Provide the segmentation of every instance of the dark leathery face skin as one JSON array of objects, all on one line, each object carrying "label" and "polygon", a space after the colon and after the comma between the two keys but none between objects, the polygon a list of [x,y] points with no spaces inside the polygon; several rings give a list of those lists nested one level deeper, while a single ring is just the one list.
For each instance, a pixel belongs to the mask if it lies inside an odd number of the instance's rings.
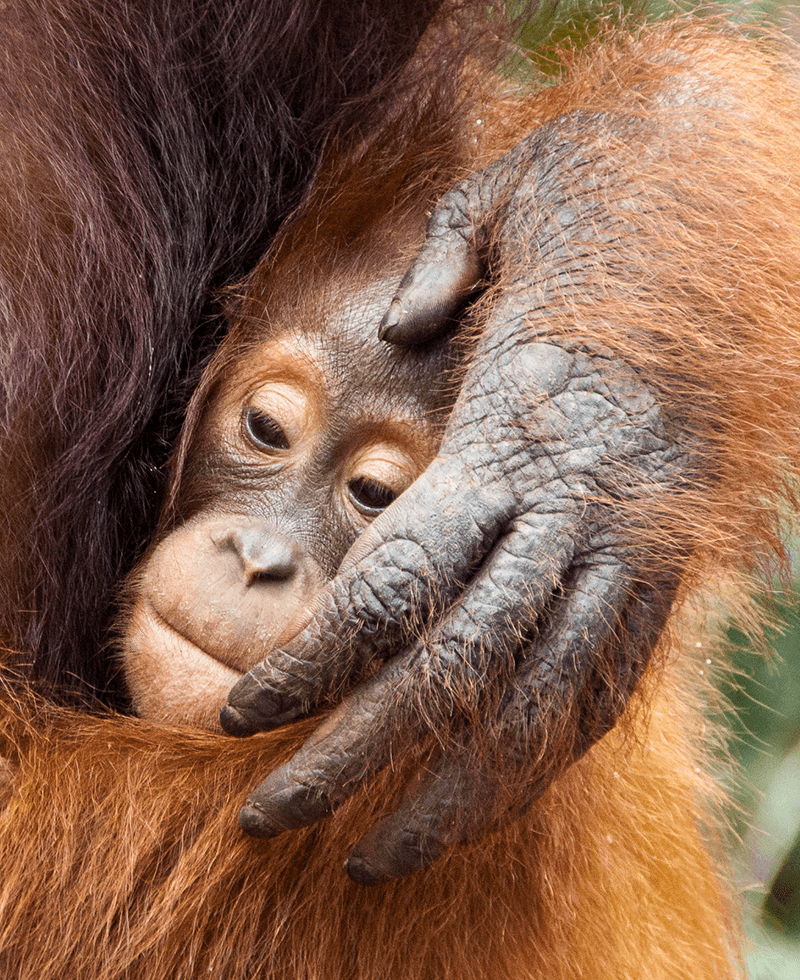
[{"label": "dark leathery face skin", "polygon": [[348,549],[373,519],[419,475],[435,453],[448,391],[445,352],[434,343],[425,352],[395,350],[377,340],[375,326],[391,294],[391,281],[368,284],[346,301],[333,290],[306,307],[302,321],[283,323],[279,312],[272,313],[264,342],[251,345],[233,371],[223,370],[204,407],[176,488],[176,525],[155,545],[130,583],[132,612],[124,632],[122,655],[127,683],[136,711],[147,718],[218,727],[217,716],[230,686],[275,646],[288,642],[310,618],[316,596],[337,571]]}]

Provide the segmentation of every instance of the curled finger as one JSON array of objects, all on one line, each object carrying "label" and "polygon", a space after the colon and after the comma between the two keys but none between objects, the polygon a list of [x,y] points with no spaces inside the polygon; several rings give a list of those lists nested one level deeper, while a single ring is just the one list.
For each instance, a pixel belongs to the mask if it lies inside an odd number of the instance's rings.
[{"label": "curled finger", "polygon": [[657,582],[637,582],[627,563],[611,560],[581,571],[524,660],[514,682],[507,685],[498,713],[479,728],[464,726],[456,750],[441,756],[396,811],[375,825],[352,852],[346,867],[351,877],[361,884],[369,885],[408,875],[434,862],[448,846],[478,838],[527,809],[565,768],[581,756],[616,723],[645,667],[671,606],[677,579],[669,573]]},{"label": "curled finger", "polygon": [[[368,777],[386,765],[404,736],[430,733],[446,747],[454,719],[470,718],[477,722],[487,703],[498,707],[497,690],[513,674],[523,639],[523,626],[510,621],[510,606],[520,601],[518,591],[512,593],[505,583],[528,573],[533,584],[528,586],[529,614],[531,625],[550,594],[547,583],[558,577],[558,571],[541,565],[538,575],[531,575],[530,542],[519,530],[493,556],[492,563],[501,569],[484,568],[471,590],[424,641],[419,639],[406,653],[384,664],[374,676],[351,692],[293,758],[270,775],[250,797],[240,819],[245,830],[259,836],[269,836],[319,820],[348,798]],[[570,542],[567,522],[562,520],[561,533],[553,534],[553,541]],[[568,565],[572,553],[562,547],[560,554],[563,566]],[[526,524],[528,535],[534,530]]]},{"label": "curled finger", "polygon": [[[315,614],[308,626],[286,646],[270,652],[267,658],[234,686],[221,716],[222,727],[230,734],[243,736],[284,724],[310,712],[330,696],[339,694],[346,682],[375,660],[386,660],[410,645],[428,620],[453,602],[508,523],[515,500],[500,487],[474,485],[467,481],[460,462],[442,461],[431,466],[422,478],[364,532],[346,559],[338,575],[318,598]],[[419,513],[429,514],[427,521],[420,523]]]}]

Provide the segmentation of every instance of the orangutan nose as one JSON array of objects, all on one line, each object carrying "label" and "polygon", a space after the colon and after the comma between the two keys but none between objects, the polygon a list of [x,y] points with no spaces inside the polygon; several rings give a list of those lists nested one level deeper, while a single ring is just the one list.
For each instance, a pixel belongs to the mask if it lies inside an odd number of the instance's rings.
[{"label": "orangutan nose", "polygon": [[297,573],[300,561],[300,548],[284,538],[272,528],[257,526],[248,526],[229,530],[216,541],[221,550],[233,552],[238,559],[241,577],[247,586],[270,582],[289,582]]}]

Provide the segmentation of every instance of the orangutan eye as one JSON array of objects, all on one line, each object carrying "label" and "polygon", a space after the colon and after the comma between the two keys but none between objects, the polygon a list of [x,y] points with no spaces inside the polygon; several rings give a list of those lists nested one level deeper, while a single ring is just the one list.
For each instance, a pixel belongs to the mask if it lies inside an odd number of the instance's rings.
[{"label": "orangutan eye", "polygon": [[398,494],[394,489],[376,480],[366,477],[359,477],[350,480],[347,485],[349,496],[355,506],[364,514],[370,516],[375,516],[383,511],[397,498]]},{"label": "orangutan eye", "polygon": [[256,448],[268,451],[289,450],[289,442],[284,430],[276,420],[257,408],[251,407],[244,411],[242,418],[243,429],[247,437]]}]

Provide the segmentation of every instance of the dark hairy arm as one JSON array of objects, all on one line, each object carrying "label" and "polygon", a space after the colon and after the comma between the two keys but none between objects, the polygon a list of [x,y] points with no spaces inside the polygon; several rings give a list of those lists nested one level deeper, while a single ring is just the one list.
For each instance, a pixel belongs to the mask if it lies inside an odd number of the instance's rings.
[{"label": "dark hairy arm", "polygon": [[[425,247],[402,283],[380,329],[391,344],[418,344],[434,334],[477,279],[489,285],[473,314],[481,329],[438,456],[419,481],[360,537],[305,631],[235,685],[221,719],[226,730],[239,736],[283,724],[326,704],[340,702],[302,751],[254,790],[240,820],[249,833],[267,836],[323,818],[392,758],[393,747],[429,733],[435,745],[400,809],[375,827],[352,853],[347,871],[367,885],[409,873],[433,861],[448,844],[478,836],[531,804],[619,720],[657,648],[683,580],[705,565],[735,565],[748,548],[751,565],[775,543],[776,512],[758,504],[758,495],[788,493],[778,455],[797,460],[797,425],[791,412],[798,379],[796,298],[770,308],[738,285],[748,277],[754,291],[775,288],[790,267],[776,260],[782,200],[777,188],[781,166],[768,149],[777,132],[799,146],[787,98],[756,118],[755,105],[779,76],[770,61],[735,39],[684,37],[664,31],[619,54],[618,76],[595,69],[596,91],[585,89],[582,104],[555,115],[504,157],[454,188],[431,214]],[[728,60],[735,52],[745,56],[733,78]],[[775,367],[774,352],[789,349],[783,368]],[[370,678],[341,696],[367,670]]]}]

